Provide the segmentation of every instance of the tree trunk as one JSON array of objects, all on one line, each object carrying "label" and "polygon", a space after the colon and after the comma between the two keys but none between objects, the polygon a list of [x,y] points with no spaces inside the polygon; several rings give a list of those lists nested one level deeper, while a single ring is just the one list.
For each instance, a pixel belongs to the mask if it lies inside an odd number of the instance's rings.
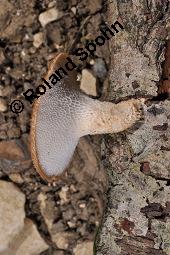
[{"label": "tree trunk", "polygon": [[113,38],[109,40],[110,56],[110,60],[109,86],[106,97],[110,100],[117,102],[125,98],[140,96],[150,98],[146,104],[144,124],[132,131],[116,134],[106,135],[104,139],[103,144],[105,158],[103,163],[107,172],[108,177],[107,204],[103,218],[103,222],[96,239],[95,250],[95,254],[100,255],[170,255],[170,103],[166,92],[170,92],[170,86],[163,94],[157,95],[158,87],[161,86],[162,72],[162,64],[168,68],[169,63],[166,59],[165,53],[167,44],[170,37],[170,15],[169,1],[165,0],[138,1],[126,0],[117,0],[107,5],[107,25],[112,24],[117,20],[124,26],[124,30],[116,34]]}]

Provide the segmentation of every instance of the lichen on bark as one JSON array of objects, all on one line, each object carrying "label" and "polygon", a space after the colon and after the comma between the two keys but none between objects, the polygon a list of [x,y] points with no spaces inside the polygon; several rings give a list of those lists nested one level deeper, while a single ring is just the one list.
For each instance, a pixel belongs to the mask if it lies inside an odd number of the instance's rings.
[{"label": "lichen on bark", "polygon": [[117,0],[108,4],[106,17],[108,24],[113,23],[113,21],[118,20],[122,23],[125,29],[109,41],[110,53],[110,65],[109,80],[110,84],[106,95],[107,99],[117,102],[125,98],[134,97],[145,97],[149,98],[145,108],[145,120],[143,124],[135,130],[131,130],[123,133],[108,135],[103,139],[103,145],[105,156],[103,163],[107,172],[108,179],[107,204],[103,218],[102,225],[96,239],[95,250],[95,255],[143,255],[147,254],[154,255],[170,255],[170,226],[169,222],[170,212],[170,124],[170,102],[167,97],[160,97],[158,94],[158,86],[162,73],[162,64],[165,58],[165,51],[166,43],[170,38],[170,9],[168,1],[159,0],[145,1],[121,1]]}]

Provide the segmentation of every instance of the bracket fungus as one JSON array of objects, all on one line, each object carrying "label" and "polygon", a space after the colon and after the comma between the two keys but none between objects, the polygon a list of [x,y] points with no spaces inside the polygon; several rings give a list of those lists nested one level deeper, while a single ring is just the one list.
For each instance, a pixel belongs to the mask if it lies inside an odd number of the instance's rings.
[{"label": "bracket fungus", "polygon": [[[58,179],[68,165],[73,155],[75,149],[80,137],[90,134],[92,135],[97,134],[113,133],[120,132],[130,127],[143,117],[143,107],[144,99],[132,99],[115,104],[108,102],[103,102],[89,97],[79,90],[76,70],[74,69],[57,82],[57,84],[47,91],[34,102],[31,123],[31,154],[34,165],[36,169],[43,179],[49,181],[53,181]],[[55,57],[50,64],[45,78],[46,80],[50,78],[57,68],[63,67],[69,56],[65,53],[61,53]]]}]

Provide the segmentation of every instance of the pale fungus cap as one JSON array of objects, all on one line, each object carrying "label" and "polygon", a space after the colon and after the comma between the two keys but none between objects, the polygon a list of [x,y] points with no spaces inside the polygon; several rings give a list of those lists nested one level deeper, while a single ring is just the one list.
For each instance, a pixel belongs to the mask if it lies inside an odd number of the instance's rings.
[{"label": "pale fungus cap", "polygon": [[[72,70],[65,76],[54,86],[46,91],[46,93],[36,100],[33,107],[31,126],[31,153],[34,165],[36,169],[42,177],[48,181],[56,180],[63,172],[69,164],[80,137],[89,134],[97,134],[119,132],[131,127],[135,122],[141,118],[142,114],[143,99],[133,99],[116,104],[113,104],[109,102],[102,102],[88,97],[79,90],[76,71]],[[51,74],[57,69],[64,66],[67,61],[68,54],[61,53],[53,59],[46,74],[45,79],[48,80]]]}]

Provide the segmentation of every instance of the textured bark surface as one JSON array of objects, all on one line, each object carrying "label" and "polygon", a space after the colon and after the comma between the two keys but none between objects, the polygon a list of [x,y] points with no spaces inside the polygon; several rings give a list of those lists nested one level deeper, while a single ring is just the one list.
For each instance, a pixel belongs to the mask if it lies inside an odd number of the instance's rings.
[{"label": "textured bark surface", "polygon": [[128,97],[142,96],[150,98],[146,106],[145,113],[145,120],[144,124],[134,131],[110,135],[105,136],[102,147],[105,158],[103,162],[108,175],[109,187],[107,193],[107,204],[101,228],[96,239],[95,254],[100,255],[170,255],[170,135],[170,102],[166,95],[158,95],[159,82],[162,77],[162,65],[166,57],[165,53],[167,41],[170,39],[170,10],[168,1],[155,0],[147,1],[142,0],[136,1],[127,0],[121,1],[117,0],[107,5],[107,20],[108,24],[113,24],[117,19],[121,22],[125,29],[109,41],[110,45],[110,71],[109,80],[110,84],[106,94],[107,99],[116,102]]}]

